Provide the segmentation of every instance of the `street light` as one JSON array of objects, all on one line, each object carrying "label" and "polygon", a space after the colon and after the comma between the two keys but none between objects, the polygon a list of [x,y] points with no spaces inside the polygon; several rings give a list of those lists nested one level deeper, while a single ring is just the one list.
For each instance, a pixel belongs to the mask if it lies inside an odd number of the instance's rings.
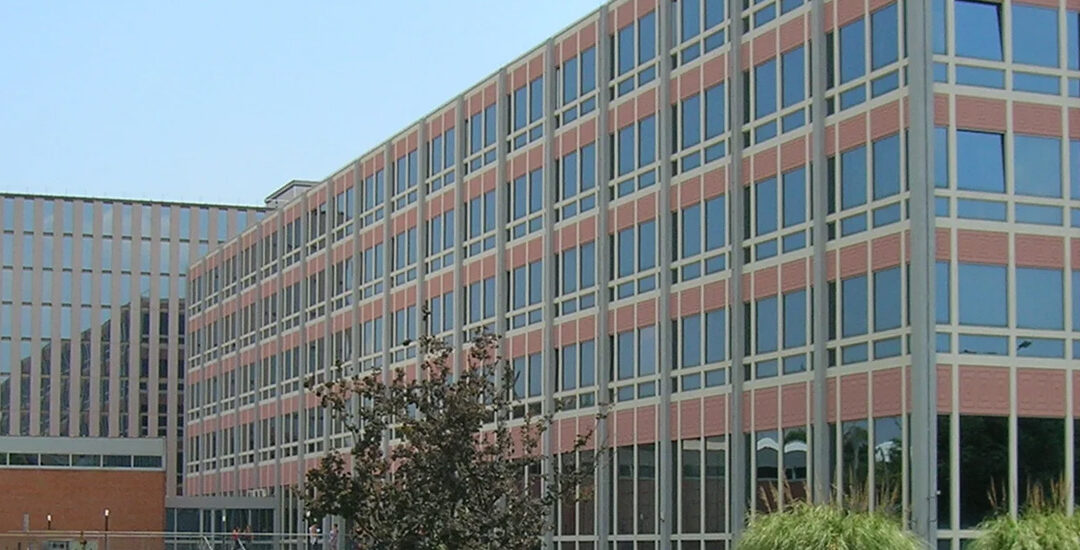
[{"label": "street light", "polygon": [[52,529],[52,516],[50,512],[48,515],[47,513],[47,529],[50,530]]},{"label": "street light", "polygon": [[105,550],[108,550],[109,546],[109,541],[108,537],[110,512],[108,508],[104,508],[105,533],[104,538],[105,546]]}]

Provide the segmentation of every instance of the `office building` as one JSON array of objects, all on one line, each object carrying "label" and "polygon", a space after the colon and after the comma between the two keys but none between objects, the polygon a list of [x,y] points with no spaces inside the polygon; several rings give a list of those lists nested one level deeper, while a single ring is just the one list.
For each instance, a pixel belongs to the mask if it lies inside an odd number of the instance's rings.
[{"label": "office building", "polygon": [[34,195],[2,194],[0,202],[0,436],[25,436],[32,441],[36,438],[89,438],[162,439],[164,446],[164,495],[174,496],[182,491],[184,384],[187,269],[191,262],[257,220],[264,208]]},{"label": "office building", "polygon": [[188,494],[275,496],[285,530],[304,532],[303,507],[289,491],[324,451],[347,446],[347,438],[302,389],[305,376],[327,377],[338,360],[353,372],[417,370],[416,335],[427,330],[462,347],[475,328],[502,333],[524,410],[559,413],[550,454],[560,455],[599,406],[611,409],[600,435],[611,445],[612,468],[601,471],[595,502],[560,508],[546,548],[729,549],[746,517],[816,493],[900,511],[941,548],[956,548],[993,509],[987,491],[1012,514],[1024,506],[1028,487],[1064,478],[1072,507],[1078,492],[1076,418],[1080,407],[1080,100],[1080,5],[1072,0],[1005,1],[771,0],[729,4],[719,0],[618,0],[608,3],[288,201],[191,267],[186,486]]}]

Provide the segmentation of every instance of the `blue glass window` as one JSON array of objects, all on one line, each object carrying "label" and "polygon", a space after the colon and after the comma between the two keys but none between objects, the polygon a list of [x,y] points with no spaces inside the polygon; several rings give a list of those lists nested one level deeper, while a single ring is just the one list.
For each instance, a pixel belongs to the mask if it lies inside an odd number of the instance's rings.
[{"label": "blue glass window", "polygon": [[638,63],[642,64],[653,59],[656,54],[656,14],[655,11],[647,14],[640,19],[638,23],[639,27],[638,42]]},{"label": "blue glass window", "polygon": [[1062,197],[1061,156],[1061,142],[1057,138],[1014,135],[1014,193],[1022,195],[1050,197]]},{"label": "blue glass window", "polygon": [[696,314],[682,318],[680,339],[681,345],[681,364],[682,368],[699,366],[701,363],[701,339],[702,335],[701,316]]},{"label": "blue glass window", "polygon": [[682,258],[687,258],[701,253],[701,205],[695,204],[683,210],[682,221],[682,232],[681,236]]},{"label": "blue glass window", "polygon": [[542,375],[543,371],[542,364],[542,354],[533,354],[528,357],[529,397],[539,396],[542,392]]},{"label": "blue glass window", "polygon": [[588,288],[595,285],[596,272],[595,267],[595,242],[591,241],[580,245],[581,253],[581,288]]},{"label": "blue glass window", "polygon": [[534,122],[540,119],[543,114],[543,77],[538,77],[529,84],[530,102],[529,122]]},{"label": "blue glass window", "polygon": [[805,99],[805,67],[804,46],[782,54],[781,61],[783,74],[782,81],[782,107],[788,107]]},{"label": "blue glass window", "polygon": [[634,25],[630,24],[618,31],[618,74],[621,75],[627,73],[635,67],[634,50]]},{"label": "blue glass window", "polygon": [[1001,193],[1005,191],[1003,140],[1002,134],[962,130],[956,132],[958,189]]},{"label": "blue glass window", "polygon": [[755,77],[755,118],[759,118],[764,117],[776,111],[777,106],[776,99],[776,87],[777,71],[776,60],[772,59],[754,68]]},{"label": "blue glass window", "polygon": [[596,49],[594,45],[581,53],[581,92],[583,95],[595,89],[596,85],[596,64],[595,60],[596,54]]},{"label": "blue glass window", "polygon": [[726,227],[725,202],[723,196],[719,196],[705,201],[706,233],[706,238],[705,242],[706,250],[712,250],[722,247],[725,241]]},{"label": "blue glass window", "polygon": [[1023,328],[1064,330],[1064,297],[1063,274],[1061,270],[1020,267],[1016,267],[1016,304],[1017,326]]},{"label": "blue glass window", "polygon": [[1017,4],[1012,4],[1012,33],[1013,62],[1027,64],[1054,67],[1058,67],[1058,27],[1057,10],[1048,8]]},{"label": "blue glass window", "polygon": [[784,294],[783,300],[784,348],[800,347],[806,345],[807,301],[807,293],[804,289],[794,292]]},{"label": "blue glass window", "polygon": [[1066,20],[1067,45],[1068,51],[1067,67],[1072,70],[1080,70],[1080,13],[1073,11],[1067,11]]},{"label": "blue glass window", "polygon": [[777,230],[777,183],[776,178],[770,178],[756,184],[755,189],[755,218],[756,236],[765,235]]},{"label": "blue glass window", "polygon": [[900,190],[900,141],[898,133],[873,142],[873,196],[875,200],[898,194]]},{"label": "blue glass window", "polygon": [[706,29],[710,29],[715,26],[723,22],[724,18],[724,0],[705,0],[705,25]]},{"label": "blue glass window", "polygon": [[[783,185],[783,226],[786,227],[805,222],[806,218],[805,175],[805,168],[799,168],[782,175]],[[776,221],[772,221],[774,230]],[[759,202],[759,212],[761,206]]]},{"label": "blue glass window", "polygon": [[634,170],[634,152],[635,136],[634,134],[635,126],[631,124],[619,130],[618,131],[618,175],[624,175]]},{"label": "blue glass window", "polygon": [[1002,61],[1001,4],[966,0],[957,0],[954,5],[955,15],[955,52],[957,56]]},{"label": "blue glass window", "polygon": [[725,310],[720,309],[711,311],[705,313],[705,333],[706,363],[712,363],[725,360],[725,343],[727,339],[725,327]]},{"label": "blue glass window", "polygon": [[578,97],[578,57],[572,57],[565,62],[562,67],[562,75],[563,79],[562,84],[562,98],[563,104],[568,104]]},{"label": "blue glass window", "polygon": [[681,3],[681,41],[685,42],[697,36],[700,32],[701,23],[700,19],[701,15],[701,5],[699,0],[683,0]]},{"label": "blue glass window", "polygon": [[528,94],[527,86],[523,86],[514,91],[513,98],[513,106],[514,116],[512,130],[518,130],[524,128],[527,123],[528,110],[527,106]]},{"label": "blue glass window", "polygon": [[724,105],[725,94],[723,83],[709,88],[705,90],[705,138],[710,139],[723,133],[725,120]]},{"label": "blue glass window", "polygon": [[948,188],[948,129],[944,127],[935,127],[934,132],[934,177],[935,187],[940,188]]},{"label": "blue glass window", "polygon": [[643,167],[656,161],[656,118],[654,114],[643,119],[638,123],[639,167]]},{"label": "blue glass window", "polygon": [[871,50],[871,66],[874,70],[898,61],[898,11],[897,4],[892,4],[871,14],[872,39]]},{"label": "blue glass window", "polygon": [[933,52],[937,54],[946,54],[946,0],[932,0]]},{"label": "blue glass window", "polygon": [[635,259],[634,254],[635,245],[634,228],[627,228],[619,232],[618,237],[618,265],[617,276],[622,277],[630,275],[634,273],[634,263]]},{"label": "blue glass window", "polygon": [[639,271],[654,268],[656,264],[656,225],[655,221],[650,221],[640,224],[638,228],[639,240],[638,260],[639,264]]},{"label": "blue glass window", "polygon": [[1070,197],[1074,200],[1080,200],[1080,140],[1071,140],[1069,145],[1070,149],[1069,157],[1070,169]]},{"label": "blue glass window", "polygon": [[964,325],[995,326],[1006,326],[1008,321],[1007,310],[1007,276],[1005,267],[999,266],[961,263],[958,268],[959,322]]},{"label": "blue glass window", "polygon": [[944,324],[949,324],[951,319],[950,312],[951,297],[950,292],[950,263],[939,261],[935,263],[935,318],[937,323]]},{"label": "blue glass window", "polygon": [[842,209],[852,208],[866,203],[867,192],[866,187],[866,146],[861,146],[841,154],[841,201]]},{"label": "blue glass window", "polygon": [[888,269],[874,273],[874,331],[882,331],[901,327],[901,271],[899,267]]},{"label": "blue glass window", "polygon": [[684,149],[691,147],[700,143],[701,137],[701,97],[699,93],[685,99],[681,103],[682,126],[681,139],[681,148]]},{"label": "blue glass window", "polygon": [[561,192],[561,199],[567,199],[577,194],[578,166],[578,153],[575,151],[563,156],[561,163],[561,172],[560,176]]},{"label": "blue glass window", "polygon": [[845,83],[865,75],[865,20],[859,19],[840,28],[840,82]]},{"label": "blue glass window", "polygon": [[756,323],[755,327],[756,347],[756,353],[767,353],[777,350],[778,305],[778,301],[777,297],[771,297],[756,301]]},{"label": "blue glass window", "polygon": [[577,379],[577,344],[573,344],[563,347],[560,354],[561,388],[564,391],[576,389]]},{"label": "blue glass window", "polygon": [[[1080,332],[1080,270],[1073,270],[1071,278],[1072,280],[1072,330],[1075,332]],[[1078,358],[1075,354],[1073,358]]]},{"label": "blue glass window", "polygon": [[866,334],[868,329],[867,316],[867,277],[863,275],[844,279],[841,286],[842,294],[842,337],[848,337]]}]

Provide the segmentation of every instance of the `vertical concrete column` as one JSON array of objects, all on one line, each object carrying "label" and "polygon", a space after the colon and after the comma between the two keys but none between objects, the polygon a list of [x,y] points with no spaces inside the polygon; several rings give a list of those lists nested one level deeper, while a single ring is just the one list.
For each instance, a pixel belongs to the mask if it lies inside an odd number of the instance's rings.
[{"label": "vertical concrete column", "polygon": [[670,411],[672,392],[672,364],[674,335],[670,321],[671,270],[669,266],[673,251],[670,196],[672,173],[671,167],[673,123],[671,105],[671,94],[672,0],[659,0],[657,9],[659,70],[657,89],[658,104],[657,116],[660,168],[660,184],[657,191],[658,217],[658,239],[659,291],[657,297],[657,334],[661,335],[658,342],[659,362],[659,392],[657,445],[659,453],[658,467],[659,507],[659,541],[661,549],[670,547],[673,529],[674,507],[672,491],[668,484],[674,482]]},{"label": "vertical concrete column", "polygon": [[748,505],[744,482],[749,474],[743,429],[744,336],[745,313],[742,301],[743,291],[742,275],[744,267],[743,243],[745,239],[743,202],[745,192],[742,158],[744,147],[742,129],[744,114],[744,76],[741,64],[742,38],[742,0],[731,0],[729,4],[731,43],[728,58],[730,101],[729,108],[731,125],[730,136],[731,154],[729,162],[727,189],[731,242],[729,287],[728,298],[730,313],[731,352],[728,445],[730,469],[729,475],[730,515],[729,529],[733,541],[738,541],[744,528],[746,511]]},{"label": "vertical concrete column", "polygon": [[[609,133],[609,106],[610,100],[609,81],[612,46],[609,37],[609,16],[608,3],[599,8],[596,66],[597,88],[597,204],[597,305],[596,328],[597,402],[601,413],[608,413],[610,406],[610,350],[607,344],[609,333],[609,295],[608,284],[611,278],[609,259],[611,253],[608,232],[608,213],[610,172],[606,168],[611,161],[611,137]],[[609,488],[612,482],[611,452],[603,452],[597,458],[595,479],[596,495],[596,531],[598,548],[608,548],[609,542],[610,523],[608,511],[612,505]],[[595,436],[598,448],[610,444],[610,419],[606,417],[599,422]]]},{"label": "vertical concrete column", "polygon": [[[544,367],[542,413],[546,416],[553,415],[556,411],[554,397],[558,382],[553,334],[556,314],[554,305],[556,277],[554,247],[554,206],[556,189],[554,139],[555,130],[554,115],[558,87],[556,80],[554,39],[548,39],[544,52],[543,137],[544,163],[543,168],[543,247],[544,275],[542,285],[543,300],[542,311],[544,322],[542,336],[542,363]],[[552,429],[544,431],[542,442],[542,451],[544,455],[543,472],[546,479],[552,479],[555,467]],[[554,550],[553,529],[547,529],[544,536],[544,547]],[[548,508],[549,519],[555,520]]]},{"label": "vertical concrete column", "polygon": [[825,120],[826,116],[824,68],[828,66],[825,39],[825,0],[811,0],[811,74],[818,73],[821,77],[812,79],[811,100],[811,150],[812,168],[811,172],[813,256],[812,264],[813,312],[813,379],[811,392],[813,497],[814,502],[821,503],[829,502],[831,495],[831,480],[826,396],[828,360],[827,347],[829,320],[829,307],[826,257],[827,233],[826,217],[828,213],[829,187],[835,182],[829,181],[825,153]]},{"label": "vertical concrete column", "polygon": [[912,0],[904,4],[906,12],[906,44],[910,44],[908,76],[910,118],[906,166],[911,194],[909,207],[911,230],[910,290],[912,411],[911,422],[911,456],[913,464],[923,466],[911,468],[911,522],[917,534],[931,545],[935,543],[937,527],[936,428],[937,403],[934,310],[934,276],[933,263],[935,254],[933,192],[933,108],[932,50],[928,47],[932,37],[931,7],[929,0]]},{"label": "vertical concrete column", "polygon": [[462,327],[464,323],[464,279],[463,266],[465,249],[463,244],[466,232],[464,168],[465,137],[466,104],[463,94],[455,100],[454,153],[454,203],[455,207],[454,228],[454,256],[455,260],[453,269],[454,289],[453,311],[454,315],[452,343],[453,355],[453,371],[455,376],[460,373],[464,363],[464,335]]}]

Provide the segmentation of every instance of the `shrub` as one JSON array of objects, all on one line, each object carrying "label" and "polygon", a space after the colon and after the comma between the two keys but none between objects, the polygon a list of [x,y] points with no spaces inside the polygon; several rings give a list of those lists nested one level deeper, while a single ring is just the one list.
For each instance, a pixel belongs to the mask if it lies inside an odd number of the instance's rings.
[{"label": "shrub", "polygon": [[[1080,515],[1069,516],[1065,513],[1067,498],[1066,486],[1063,479],[1049,483],[1045,490],[1041,483],[1027,488],[1027,504],[1019,517],[1013,518],[1007,512],[979,523],[978,529],[983,533],[968,547],[973,550],[1080,550]],[[991,495],[992,502],[998,500]]]},{"label": "shrub", "polygon": [[832,505],[814,505],[800,502],[786,506],[783,512],[756,515],[751,521],[738,546],[739,550],[919,550],[926,548],[915,535],[905,530],[897,520],[879,513],[849,511]]}]

